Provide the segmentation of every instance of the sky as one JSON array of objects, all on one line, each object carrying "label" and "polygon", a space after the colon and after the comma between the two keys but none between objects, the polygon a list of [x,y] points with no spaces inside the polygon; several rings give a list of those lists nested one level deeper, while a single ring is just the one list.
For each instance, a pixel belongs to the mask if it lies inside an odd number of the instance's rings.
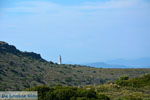
[{"label": "sky", "polygon": [[63,63],[78,63],[101,62],[116,59],[135,59],[145,57],[150,57],[150,0],[0,0],[0,40],[7,42],[12,45],[14,45],[19,49],[23,51],[35,52],[40,54],[45,60],[57,62],[59,54],[62,56]]}]

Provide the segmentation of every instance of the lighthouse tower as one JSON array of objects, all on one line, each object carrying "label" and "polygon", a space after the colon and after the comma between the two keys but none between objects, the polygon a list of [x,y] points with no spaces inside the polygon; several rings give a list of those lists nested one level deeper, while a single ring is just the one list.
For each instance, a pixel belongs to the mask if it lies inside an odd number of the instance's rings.
[{"label": "lighthouse tower", "polygon": [[61,55],[59,55],[58,64],[62,64],[62,60]]}]

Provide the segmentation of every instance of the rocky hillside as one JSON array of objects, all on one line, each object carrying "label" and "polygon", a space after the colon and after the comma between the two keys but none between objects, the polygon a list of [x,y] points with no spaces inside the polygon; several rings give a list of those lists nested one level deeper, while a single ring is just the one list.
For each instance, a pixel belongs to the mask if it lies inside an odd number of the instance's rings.
[{"label": "rocky hillside", "polygon": [[49,86],[58,85],[77,86],[86,85],[90,85],[106,83],[106,82],[113,81],[117,79],[121,76],[125,76],[134,77],[140,76],[146,73],[150,73],[150,69],[110,69],[94,68],[85,66],[75,65],[71,65],[65,64],[59,65],[52,62],[49,62],[45,60],[38,54],[31,52],[23,52],[19,50],[14,46],[7,44],[9,43],[4,42],[0,42],[0,90],[21,90],[27,88],[34,87],[32,86],[44,85],[44,84]]}]

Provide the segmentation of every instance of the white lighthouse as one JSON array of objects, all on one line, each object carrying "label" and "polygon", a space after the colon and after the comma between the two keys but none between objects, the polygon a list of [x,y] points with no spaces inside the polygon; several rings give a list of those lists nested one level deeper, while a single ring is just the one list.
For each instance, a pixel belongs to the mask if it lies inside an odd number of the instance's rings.
[{"label": "white lighthouse", "polygon": [[61,55],[59,55],[58,64],[62,64],[62,60]]}]

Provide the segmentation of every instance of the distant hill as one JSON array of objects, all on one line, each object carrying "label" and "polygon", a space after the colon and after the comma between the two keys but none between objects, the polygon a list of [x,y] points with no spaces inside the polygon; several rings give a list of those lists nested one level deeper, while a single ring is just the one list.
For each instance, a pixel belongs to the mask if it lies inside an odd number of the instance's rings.
[{"label": "distant hill", "polygon": [[103,62],[96,62],[84,64],[82,65],[92,66],[90,67],[104,68],[150,68],[150,58],[139,58],[141,59],[129,60],[119,59]]},{"label": "distant hill", "polygon": [[78,86],[89,85],[98,84],[102,84],[110,81],[114,81],[120,77],[121,76],[127,75],[131,77],[136,77],[146,73],[150,73],[150,69],[112,69],[94,68],[85,66],[64,64],[59,65],[55,63],[44,60],[39,54],[32,52],[24,52],[19,50],[14,46],[2,41],[0,41],[0,90],[21,90],[27,88],[34,87],[32,86],[45,85],[52,86],[57,85]]},{"label": "distant hill", "polygon": [[106,63],[111,64],[115,65],[113,64],[118,65],[122,65],[134,67],[146,67],[144,68],[148,67],[147,68],[149,67],[150,69],[150,58],[147,57],[147,58],[131,59],[132,60],[119,59],[108,61]]},{"label": "distant hill", "polygon": [[114,64],[109,64],[102,62],[97,62],[93,63],[88,63],[83,65],[99,68],[130,68],[128,66],[122,65],[114,65],[116,64],[112,65]]}]

